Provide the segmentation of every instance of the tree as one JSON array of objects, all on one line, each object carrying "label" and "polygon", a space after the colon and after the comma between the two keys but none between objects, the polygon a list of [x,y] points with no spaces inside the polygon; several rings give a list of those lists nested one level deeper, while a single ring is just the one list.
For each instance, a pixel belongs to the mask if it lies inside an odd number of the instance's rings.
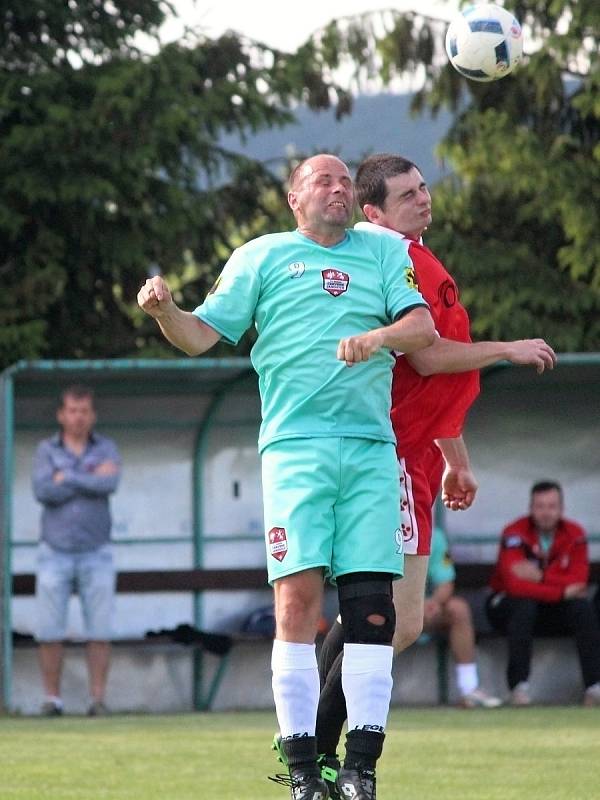
[{"label": "tree", "polygon": [[462,296],[472,313],[477,337],[514,338],[541,334],[562,350],[600,350],[600,40],[600,6],[593,0],[521,0],[507,4],[526,26],[528,58],[515,74],[489,85],[464,80],[448,63],[442,49],[444,26],[423,16],[388,12],[334,22],[318,36],[332,69],[346,57],[353,65],[356,85],[363,85],[379,76],[388,81],[407,70],[422,70],[425,82],[412,103],[416,113],[436,112],[444,105],[456,114],[454,125],[438,151],[452,166],[454,175],[434,191],[434,224],[427,235],[429,245],[442,254],[464,287]]},{"label": "tree", "polygon": [[348,98],[334,83],[323,79],[313,50],[309,47],[291,56],[229,34],[214,41],[201,38],[165,46],[154,57],[144,56],[132,43],[135,32],[155,33],[168,6],[153,0],[71,0],[67,3],[39,0],[3,8],[0,41],[0,271],[4,287],[0,304],[0,367],[21,358],[118,356],[153,351],[156,327],[133,311],[138,288],[153,268],[174,276],[179,298],[193,307],[214,281],[218,262],[244,232],[257,233],[280,212],[281,182],[259,164],[219,148],[218,132],[237,130],[243,134],[290,120],[292,103],[301,101],[320,109],[337,102],[340,114],[349,109]]},{"label": "tree", "polygon": [[169,6],[156,0],[73,0],[68,3],[37,0],[1,6],[0,53],[0,272],[4,289],[0,303],[0,368],[20,358],[105,356],[170,353],[150,320],[138,313],[133,298],[148,273],[159,268],[175,287],[177,299],[190,309],[200,302],[232,248],[249,237],[290,226],[281,180],[262,165],[218,147],[219,132],[235,130],[245,134],[289,120],[298,101],[317,109],[335,105],[339,114],[351,112],[351,91],[341,89],[336,76],[350,71],[349,88],[389,84],[404,73],[422,74],[424,83],[414,100],[414,113],[435,113],[444,105],[456,112],[456,121],[439,153],[453,165],[453,176],[434,191],[434,219],[428,240],[458,276],[478,337],[546,336],[559,350],[600,349],[600,125],[599,8],[593,0],[520,0],[513,9],[529,30],[529,57],[517,73],[491,85],[466,81],[449,66],[443,52],[444,24],[420,15],[389,11],[334,21],[290,55],[231,34],[214,41],[200,37],[164,47],[154,57],[145,56],[132,44],[135,33],[155,34]]}]

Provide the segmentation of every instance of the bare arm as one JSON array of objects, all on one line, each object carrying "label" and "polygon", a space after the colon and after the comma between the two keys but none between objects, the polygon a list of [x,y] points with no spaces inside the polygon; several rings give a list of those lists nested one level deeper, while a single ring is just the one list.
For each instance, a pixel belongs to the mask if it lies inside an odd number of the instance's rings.
[{"label": "bare arm", "polygon": [[437,444],[441,451],[446,464],[442,481],[442,503],[451,510],[465,510],[472,505],[478,488],[478,484],[471,469],[467,448],[462,436],[454,438],[437,440]]},{"label": "bare arm", "polygon": [[435,334],[434,324],[428,309],[424,307],[417,307],[408,312],[400,319],[388,326],[372,330],[360,335],[342,339],[338,345],[337,356],[339,360],[345,361],[348,366],[367,360],[376,352],[382,348],[409,353],[421,348],[425,348],[432,344]]},{"label": "bare arm", "polygon": [[488,342],[466,343],[437,337],[432,345],[408,356],[409,362],[419,374],[424,376],[441,373],[454,373],[483,368],[502,360],[507,360],[514,364],[534,366],[539,374],[546,369],[552,369],[556,363],[556,356],[552,348],[542,339],[530,339],[507,342]]},{"label": "bare arm", "polygon": [[221,338],[220,334],[193,314],[182,310],[177,306],[165,281],[159,275],[147,280],[140,290],[137,297],[138,304],[143,310],[157,321],[163,334],[168,341],[191,356],[200,354],[208,350]]}]

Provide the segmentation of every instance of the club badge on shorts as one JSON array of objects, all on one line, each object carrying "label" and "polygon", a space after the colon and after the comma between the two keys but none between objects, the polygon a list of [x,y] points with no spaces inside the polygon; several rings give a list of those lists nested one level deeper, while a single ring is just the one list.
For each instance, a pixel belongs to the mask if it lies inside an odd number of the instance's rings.
[{"label": "club badge on shorts", "polygon": [[286,532],[285,528],[275,527],[268,532],[268,544],[270,553],[274,558],[280,562],[284,559],[288,551],[288,545]]},{"label": "club badge on shorts", "polygon": [[336,297],[347,291],[351,277],[346,273],[335,269],[329,268],[321,271],[323,282],[323,289],[335,297]]}]

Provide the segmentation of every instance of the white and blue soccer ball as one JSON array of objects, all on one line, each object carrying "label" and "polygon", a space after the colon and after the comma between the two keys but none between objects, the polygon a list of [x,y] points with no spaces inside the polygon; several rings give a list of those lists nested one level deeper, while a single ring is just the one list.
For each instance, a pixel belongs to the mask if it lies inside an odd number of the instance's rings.
[{"label": "white and blue soccer ball", "polygon": [[448,57],[452,65],[460,74],[469,79],[484,82],[493,81],[504,77],[513,71],[522,58],[523,38],[521,26],[513,14],[500,6],[488,4],[466,7],[451,21],[446,36],[445,44]]}]

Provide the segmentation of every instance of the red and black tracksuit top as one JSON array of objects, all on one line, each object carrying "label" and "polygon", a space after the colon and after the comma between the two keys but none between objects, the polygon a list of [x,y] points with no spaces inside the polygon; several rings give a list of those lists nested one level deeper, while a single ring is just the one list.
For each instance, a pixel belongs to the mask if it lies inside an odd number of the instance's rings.
[{"label": "red and black tracksuit top", "polygon": [[[562,519],[554,535],[550,549],[545,555],[540,543],[539,535],[530,516],[525,516],[509,524],[502,533],[498,558],[490,583],[493,592],[503,592],[510,596],[534,599],[548,604],[562,601],[565,587],[577,583],[587,584],[589,576],[589,562],[586,535],[582,527],[573,521]],[[533,561],[543,572],[543,579],[539,583],[519,578],[512,571],[513,565],[524,560]]]}]

